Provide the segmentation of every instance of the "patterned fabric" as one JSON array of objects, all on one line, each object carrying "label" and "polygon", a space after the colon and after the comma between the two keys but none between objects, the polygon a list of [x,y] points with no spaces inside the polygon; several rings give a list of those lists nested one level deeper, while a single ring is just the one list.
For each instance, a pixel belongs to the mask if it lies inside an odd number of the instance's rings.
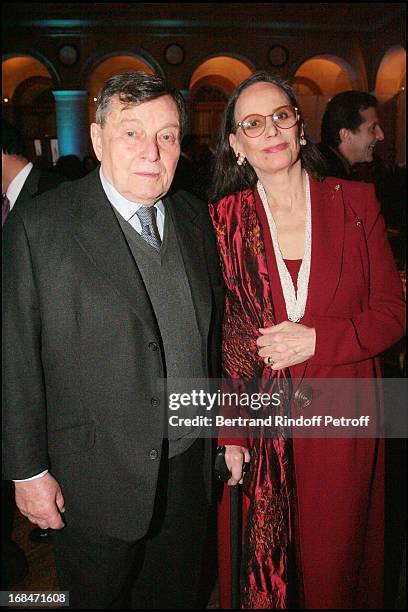
[{"label": "patterned fabric", "polygon": [[6,194],[3,195],[2,206],[2,226],[3,226],[5,222],[10,211],[10,202]]},{"label": "patterned fabric", "polygon": [[[253,191],[247,190],[240,193],[228,196],[209,208],[216,234],[226,288],[226,300],[223,327],[223,374],[230,379],[251,379],[256,382],[258,392],[274,393],[279,390],[282,398],[280,411],[287,413],[289,402],[289,381],[284,370],[277,372],[270,369],[258,355],[256,340],[259,334],[258,328],[272,325],[274,321],[272,290],[270,285],[261,227],[256,212]],[[290,607],[290,596],[295,587],[295,578],[292,579],[294,482],[292,475],[293,458],[291,440],[285,438],[283,431],[276,431],[273,437],[267,437],[262,429],[255,438],[247,431],[249,449],[251,454],[251,469],[245,480],[244,492],[249,496],[249,507],[246,518],[241,569],[241,599],[243,608],[260,608],[285,609]]]},{"label": "patterned fabric", "polygon": [[142,225],[142,230],[141,235],[148,244],[157,250],[159,250],[161,245],[161,241],[157,226],[156,217],[157,211],[154,206],[141,206],[136,213]]}]

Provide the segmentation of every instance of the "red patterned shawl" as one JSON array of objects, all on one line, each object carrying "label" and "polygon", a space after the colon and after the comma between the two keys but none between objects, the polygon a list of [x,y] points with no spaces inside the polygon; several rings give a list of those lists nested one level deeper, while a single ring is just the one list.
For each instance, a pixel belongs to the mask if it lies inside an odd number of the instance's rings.
[{"label": "red patterned shawl", "polygon": [[[210,205],[210,214],[214,225],[226,289],[226,300],[223,327],[223,368],[225,377],[232,379],[262,379],[259,391],[271,393],[278,388],[287,390],[285,371],[276,372],[270,369],[258,355],[256,340],[259,335],[258,328],[274,324],[273,301],[261,227],[256,211],[253,191],[249,189],[224,198],[214,205]],[[241,590],[242,608],[286,609],[291,607],[292,593],[295,589],[293,567],[293,527],[294,487],[292,449],[291,441],[280,435],[273,438],[264,437],[262,430],[259,438],[252,438],[248,434],[251,457],[251,467],[245,489],[250,501],[246,519],[242,561]],[[288,399],[286,390],[283,394],[286,407]],[[240,443],[231,439],[230,444]]]}]

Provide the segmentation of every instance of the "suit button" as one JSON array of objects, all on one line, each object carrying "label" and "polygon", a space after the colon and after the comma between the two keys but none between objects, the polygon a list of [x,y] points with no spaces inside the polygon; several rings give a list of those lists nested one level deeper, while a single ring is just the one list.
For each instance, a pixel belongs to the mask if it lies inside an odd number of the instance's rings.
[{"label": "suit button", "polygon": [[151,400],[151,405],[154,407],[158,407],[160,404],[160,400],[158,398],[154,397],[152,397]]},{"label": "suit button", "polygon": [[149,458],[152,460],[156,460],[158,458],[159,454],[158,450],[154,449],[151,449],[149,453]]},{"label": "suit button", "polygon": [[157,343],[155,342],[150,342],[148,345],[149,349],[151,349],[153,351],[157,351],[158,349],[159,348]]},{"label": "suit button", "polygon": [[295,392],[294,397],[296,403],[299,409],[305,408],[311,405],[313,398],[313,390],[310,386],[305,384],[300,386]]}]

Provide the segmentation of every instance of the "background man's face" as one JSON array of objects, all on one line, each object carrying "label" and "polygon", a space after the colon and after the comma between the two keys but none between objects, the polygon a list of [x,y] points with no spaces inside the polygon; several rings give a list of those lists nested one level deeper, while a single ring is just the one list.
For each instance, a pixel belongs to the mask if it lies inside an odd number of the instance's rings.
[{"label": "background man's face", "polygon": [[123,104],[117,96],[112,98],[104,125],[91,124],[91,136],[96,156],[100,160],[103,172],[108,181],[127,199],[147,206],[153,206],[170,188],[180,154],[180,119],[177,105],[170,96],[166,95],[140,104]]},{"label": "background man's face", "polygon": [[350,141],[347,145],[346,155],[350,164],[369,162],[373,161],[373,154],[374,148],[378,141],[384,141],[384,134],[380,126],[377,111],[375,107],[370,107],[364,110],[360,110],[360,115],[363,121],[355,133],[349,131]]}]

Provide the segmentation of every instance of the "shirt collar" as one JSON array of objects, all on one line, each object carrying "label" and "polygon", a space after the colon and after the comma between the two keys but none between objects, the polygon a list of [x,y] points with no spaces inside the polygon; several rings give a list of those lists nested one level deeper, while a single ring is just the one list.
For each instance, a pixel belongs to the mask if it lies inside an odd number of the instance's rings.
[{"label": "shirt collar", "polygon": [[[107,180],[102,171],[102,166],[100,169],[100,177],[103,188],[110,202],[126,221],[129,221],[144,204],[133,202],[127,199],[119,193],[117,189]],[[159,214],[161,214],[164,218],[165,212],[165,208],[161,199],[153,205],[155,206]]]},{"label": "shirt collar", "polygon": [[12,209],[28,176],[33,168],[33,164],[29,161],[25,167],[18,173],[10,183],[6,192],[6,194],[10,202],[10,209]]}]

